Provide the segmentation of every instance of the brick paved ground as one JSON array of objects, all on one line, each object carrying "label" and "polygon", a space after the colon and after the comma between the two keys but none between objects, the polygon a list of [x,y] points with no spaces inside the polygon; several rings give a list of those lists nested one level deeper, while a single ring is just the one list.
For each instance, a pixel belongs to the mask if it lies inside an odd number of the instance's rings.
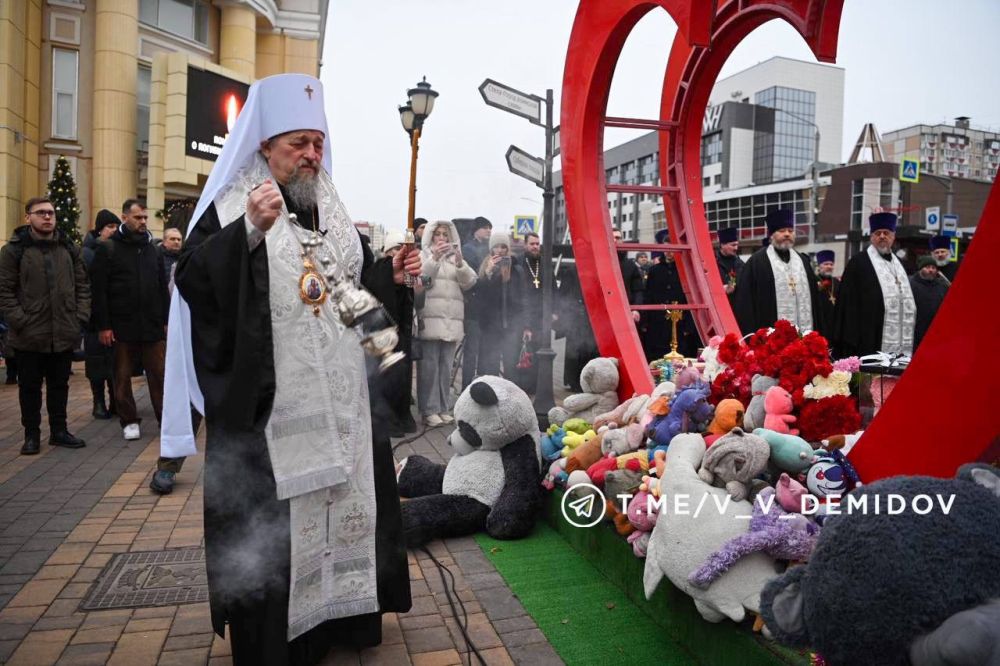
[{"label": "brick paved ground", "polygon": [[[23,666],[109,664],[117,666],[231,664],[229,645],[211,632],[207,603],[128,610],[80,611],[79,604],[114,553],[202,546],[202,457],[188,459],[173,494],[160,498],[146,487],[160,447],[143,380],[136,380],[136,398],[145,426],[142,440],[125,443],[117,421],[94,421],[90,415],[90,394],[81,363],[71,378],[69,429],[88,441],[85,450],[67,450],[46,445],[48,433],[43,427],[42,454],[30,457],[18,455],[22,440],[16,387],[0,385],[0,663]],[[561,664],[560,659],[471,538],[432,542],[428,550],[453,573],[468,616],[468,633],[489,664]],[[385,615],[383,645],[359,652],[336,651],[327,656],[323,665],[410,664],[424,666],[469,663],[466,644],[454,620],[435,565],[424,553],[410,553],[410,572],[414,603],[410,613]],[[439,428],[397,449],[397,458],[415,452],[441,461],[451,455],[445,440],[448,430]]]}]

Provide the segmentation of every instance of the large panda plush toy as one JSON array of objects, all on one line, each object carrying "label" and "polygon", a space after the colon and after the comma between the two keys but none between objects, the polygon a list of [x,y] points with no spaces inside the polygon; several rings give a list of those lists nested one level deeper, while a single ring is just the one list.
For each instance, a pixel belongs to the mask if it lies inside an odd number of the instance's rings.
[{"label": "large panda plush toy", "polygon": [[484,530],[496,539],[515,539],[528,535],[533,528],[542,500],[537,418],[529,397],[512,382],[495,376],[482,376],[471,383],[457,400],[454,411],[457,427],[447,440],[456,453],[445,465],[437,464],[422,456],[414,455],[401,461],[398,482],[400,496],[411,499],[402,503],[404,536],[408,547],[419,546],[434,538],[469,535]]}]

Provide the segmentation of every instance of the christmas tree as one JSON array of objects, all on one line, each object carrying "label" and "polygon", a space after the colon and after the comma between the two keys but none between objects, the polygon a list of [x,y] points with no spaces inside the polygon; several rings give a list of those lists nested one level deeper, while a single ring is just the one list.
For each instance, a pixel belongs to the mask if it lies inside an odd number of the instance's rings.
[{"label": "christmas tree", "polygon": [[71,172],[69,163],[64,156],[60,156],[56,163],[52,179],[48,185],[48,196],[54,207],[56,215],[56,226],[64,235],[79,244],[82,239],[77,224],[80,213],[79,203],[76,196],[76,185]]}]

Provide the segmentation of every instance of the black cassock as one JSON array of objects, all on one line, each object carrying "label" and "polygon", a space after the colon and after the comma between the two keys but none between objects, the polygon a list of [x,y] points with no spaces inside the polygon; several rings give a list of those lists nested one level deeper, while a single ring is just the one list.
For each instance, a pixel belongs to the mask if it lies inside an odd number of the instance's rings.
[{"label": "black cassock", "polygon": [[[732,281],[738,281],[740,273],[745,263],[738,255],[725,256],[717,249],[715,253],[715,257],[721,280],[724,286],[728,284]],[[735,291],[727,295],[731,306],[734,306]]]},{"label": "black cassock", "polygon": [[817,277],[817,283],[819,291],[823,327],[817,330],[830,342],[833,340],[835,316],[835,307],[841,284],[841,280],[835,277],[825,278]]},{"label": "black cassock", "polygon": [[[644,304],[654,304],[687,303],[676,265],[673,261],[664,261],[653,265],[650,269],[645,288]],[[673,334],[673,324],[666,316],[664,310],[651,310],[642,312],[642,338],[645,354],[648,361],[659,359],[670,351]],[[683,311],[683,317],[678,323],[678,352],[688,358],[696,356],[700,340],[690,312]]]},{"label": "black cassock", "polygon": [[[204,517],[207,568],[213,629],[222,636],[228,621],[235,664],[316,664],[334,644],[365,646],[381,642],[381,615],[377,613],[327,621],[288,643],[287,632],[291,550],[288,500],[278,500],[264,431],[275,395],[275,386],[266,240],[249,252],[243,216],[222,228],[213,204],[193,228],[176,269],[175,283],[190,307],[194,364],[204,397],[207,433],[205,456]],[[376,501],[376,547],[378,599],[381,612],[406,612],[411,606],[407,560],[390,442],[373,407],[373,460]],[[391,283],[391,265],[382,262],[383,277],[371,274],[372,256],[366,246],[363,278],[366,283]],[[312,213],[293,210],[304,227],[312,228]]]},{"label": "black cassock", "polygon": [[[774,276],[765,248],[761,248],[752,255],[742,268],[738,278],[733,300],[733,309],[742,333],[746,335],[754,332],[761,328],[771,328],[778,318]],[[823,330],[824,324],[818,289],[811,267],[810,258],[799,252],[804,267],[810,292],[814,330]]]},{"label": "black cassock", "polygon": [[843,273],[835,310],[832,342],[837,357],[861,356],[880,352],[885,311],[881,286],[867,251],[863,251],[850,259]]}]

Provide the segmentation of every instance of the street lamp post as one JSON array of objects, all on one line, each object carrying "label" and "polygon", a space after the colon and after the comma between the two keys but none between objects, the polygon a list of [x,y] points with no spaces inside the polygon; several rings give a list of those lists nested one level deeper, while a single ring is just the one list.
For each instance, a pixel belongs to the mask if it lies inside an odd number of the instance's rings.
[{"label": "street lamp post", "polygon": [[[416,84],[414,88],[408,90],[408,98],[407,104],[397,107],[404,130],[410,135],[411,153],[407,226],[403,244],[407,253],[412,249],[415,243],[414,226],[415,214],[416,174],[417,156],[419,148],[419,140],[422,130],[423,123],[433,110],[435,100],[439,95],[423,77],[422,81]],[[413,277],[407,273],[405,277],[406,285],[413,287]]]}]

